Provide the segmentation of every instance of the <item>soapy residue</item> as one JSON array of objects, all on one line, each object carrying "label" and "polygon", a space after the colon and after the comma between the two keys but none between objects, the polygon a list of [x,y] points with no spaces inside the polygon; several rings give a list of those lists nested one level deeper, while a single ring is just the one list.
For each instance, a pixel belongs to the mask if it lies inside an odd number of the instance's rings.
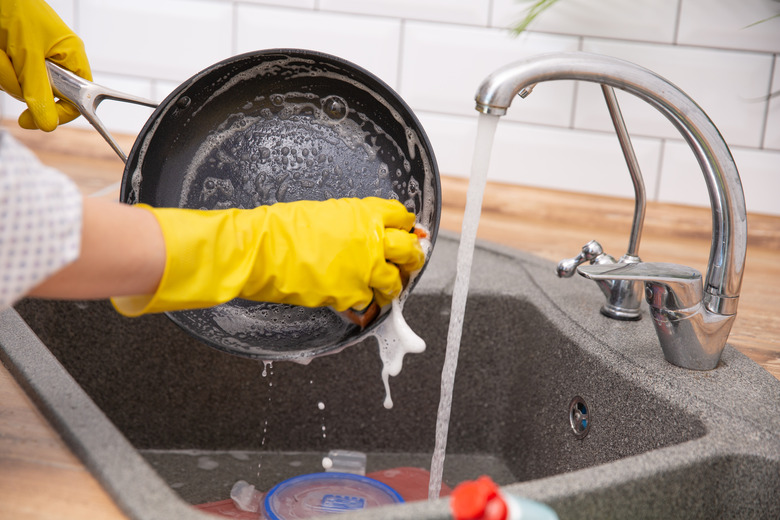
[{"label": "soapy residue", "polygon": [[[427,225],[431,225],[435,207],[433,168],[427,155],[419,152],[425,148],[424,139],[380,92],[347,74],[330,69],[330,65],[292,58],[276,62],[273,68],[263,64],[233,75],[190,115],[194,117],[216,97],[225,96],[242,83],[263,81],[282,76],[289,82],[298,77],[314,77],[361,90],[375,101],[374,112],[367,114],[349,106],[345,99],[332,93],[288,91],[269,92],[265,90],[242,106],[242,111],[233,113],[209,133],[195,153],[183,176],[179,207],[199,207],[203,201],[206,207],[253,207],[259,204],[295,200],[301,196],[301,187],[310,197],[313,189],[318,197],[359,196],[373,195],[399,198]],[[204,172],[219,172],[224,175],[223,169],[231,176],[235,190],[231,196],[193,198],[204,181]],[[392,132],[386,132],[378,123],[386,113],[403,127],[403,142],[397,142]],[[403,179],[411,172],[412,164],[418,157],[416,186],[411,189]],[[363,172],[345,163],[355,159],[377,171]],[[346,179],[338,179],[344,171],[354,172]],[[277,151],[286,149],[284,156],[273,156]],[[293,155],[296,150],[303,153],[297,157]]]},{"label": "soapy residue", "polygon": [[219,465],[219,463],[213,459],[207,456],[199,456],[197,463],[198,468],[204,470],[211,470],[216,469]]},{"label": "soapy residue", "polygon": [[[400,297],[393,300],[389,316],[376,329],[372,334],[377,340],[381,359],[383,364],[382,373],[382,378],[385,388],[386,396],[383,404],[385,408],[390,409],[394,406],[390,393],[389,376],[396,376],[401,372],[404,356],[408,353],[423,353],[426,347],[425,341],[416,334],[406,322],[402,313],[405,300],[409,292],[404,292]],[[417,224],[419,241],[424,253],[427,259],[432,245],[429,232]],[[411,274],[407,287],[411,285],[420,271]]]},{"label": "soapy residue", "polygon": [[379,346],[380,357],[383,363],[382,378],[385,388],[386,396],[383,404],[385,408],[389,409],[393,407],[389,384],[389,376],[396,376],[401,372],[404,356],[408,353],[419,353],[424,352],[426,346],[424,340],[415,334],[403,318],[401,301],[397,299],[392,302],[392,309],[389,316],[376,330],[373,334],[377,339]]}]

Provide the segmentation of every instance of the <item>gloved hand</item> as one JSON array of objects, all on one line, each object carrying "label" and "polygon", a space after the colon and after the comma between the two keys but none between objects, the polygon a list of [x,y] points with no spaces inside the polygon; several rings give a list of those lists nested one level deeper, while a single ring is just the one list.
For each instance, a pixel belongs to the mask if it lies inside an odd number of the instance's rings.
[{"label": "gloved hand", "polygon": [[233,209],[208,211],[140,206],[153,213],[160,224],[166,247],[166,266],[155,295],[112,298],[115,309],[127,316],[213,306],[238,297],[252,300],[300,305],[309,307],[330,306],[340,312],[351,308],[362,310],[375,298],[380,305],[388,303],[402,291],[400,271],[410,273],[423,267],[425,256],[415,234],[410,233],[416,218],[398,201],[371,197],[282,203],[247,210]]},{"label": "gloved hand", "polygon": [[0,0],[0,87],[9,94],[27,103],[28,107],[19,117],[19,125],[28,129],[40,128],[45,131],[52,131],[58,126],[79,117],[78,109],[67,102],[54,100],[45,64],[46,58],[90,81],[92,76],[82,40],[72,32],[56,13],[43,0]]}]

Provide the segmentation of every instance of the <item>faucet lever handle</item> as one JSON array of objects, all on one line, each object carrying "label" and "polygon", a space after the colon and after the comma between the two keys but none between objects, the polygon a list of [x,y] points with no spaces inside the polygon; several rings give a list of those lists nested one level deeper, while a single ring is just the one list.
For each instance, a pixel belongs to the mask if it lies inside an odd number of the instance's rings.
[{"label": "faucet lever handle", "polygon": [[597,264],[613,264],[617,261],[609,255],[604,254],[602,246],[595,240],[591,240],[583,246],[580,253],[575,257],[561,260],[558,264],[556,270],[557,276],[561,278],[568,278],[573,276],[579,266],[587,261]]},{"label": "faucet lever handle", "polygon": [[646,288],[646,298],[651,307],[658,309],[677,310],[682,310],[694,307],[702,301],[703,293],[702,275],[698,270],[678,264],[658,262],[643,262],[639,263],[618,263],[611,265],[601,265],[581,266],[576,269],[580,275],[596,281],[607,280],[624,280],[645,282]]},{"label": "faucet lever handle", "polygon": [[702,277],[699,271],[685,266],[668,263],[643,263],[631,264],[620,263],[610,266],[606,265],[580,266],[577,271],[583,276],[605,284],[604,280],[644,281],[646,298],[649,304],[654,326],[665,358],[674,365],[693,370],[711,370],[717,366],[735,316],[711,312],[704,301]]}]

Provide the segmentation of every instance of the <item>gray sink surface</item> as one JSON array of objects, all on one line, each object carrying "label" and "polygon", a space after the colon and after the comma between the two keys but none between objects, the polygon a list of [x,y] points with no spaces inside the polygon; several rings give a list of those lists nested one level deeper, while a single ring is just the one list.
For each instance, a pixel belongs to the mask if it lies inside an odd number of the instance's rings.
[{"label": "gray sink surface", "polygon": [[[450,486],[488,473],[508,492],[549,503],[562,518],[780,518],[780,382],[730,346],[716,371],[693,372],[670,365],[663,358],[647,311],[639,322],[617,322],[600,316],[601,294],[596,285],[583,279],[558,280],[551,263],[526,254],[482,243],[476,253],[456,382],[444,479]],[[264,364],[220,353],[197,342],[162,315],[127,319],[116,314],[106,302],[51,302],[26,300],[0,316],[0,356],[74,450],[132,518],[208,518],[188,505],[228,498],[231,484],[242,478],[266,490],[282,478],[320,470],[319,461],[332,448],[367,452],[369,471],[402,466],[430,467],[458,238],[441,233],[430,266],[404,308],[408,323],[428,342],[425,354],[406,356],[402,373],[390,380],[394,409],[384,410],[380,359],[373,339],[305,366],[288,363]],[[417,502],[353,514],[352,518],[448,518],[447,500]],[[576,396],[586,403],[590,428],[584,437],[576,435],[569,420],[570,404]]]}]

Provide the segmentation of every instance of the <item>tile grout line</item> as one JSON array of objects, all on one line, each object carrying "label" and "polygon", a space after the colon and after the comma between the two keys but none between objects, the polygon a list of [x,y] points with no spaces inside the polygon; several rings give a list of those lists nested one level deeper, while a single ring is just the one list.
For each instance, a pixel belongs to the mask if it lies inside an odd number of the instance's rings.
[{"label": "tile grout line", "polygon": [[667,139],[661,139],[659,150],[658,164],[657,169],[657,173],[654,188],[653,186],[653,191],[652,202],[660,202],[660,194],[663,171],[664,158]]},{"label": "tile grout line", "polygon": [[672,45],[678,45],[679,37],[680,24],[681,20],[682,8],[682,4],[683,0],[678,0],[677,8],[676,12],[674,28],[672,41]]},{"label": "tile grout line", "polygon": [[403,68],[404,57],[406,30],[406,19],[400,19],[398,48],[396,72],[396,89],[400,96],[402,92]]}]

